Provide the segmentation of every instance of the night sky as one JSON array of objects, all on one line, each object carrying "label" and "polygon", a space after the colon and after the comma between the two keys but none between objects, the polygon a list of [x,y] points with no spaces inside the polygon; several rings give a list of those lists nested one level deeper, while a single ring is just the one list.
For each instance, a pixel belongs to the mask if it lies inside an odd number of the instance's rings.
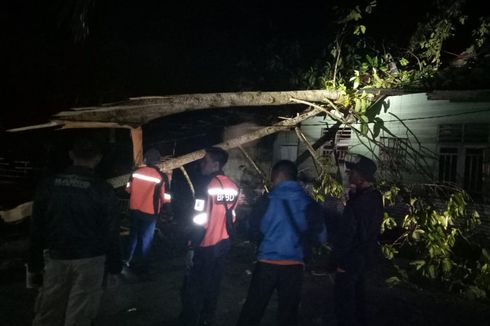
[{"label": "night sky", "polygon": [[[299,77],[309,69],[332,59],[328,51],[335,36],[338,17],[332,7],[338,4],[349,7],[358,1],[323,0],[285,1],[274,0],[198,1],[182,0],[173,2],[157,0],[138,1],[134,0],[62,0],[44,1],[27,0],[23,1],[4,1],[0,6],[2,27],[3,97],[4,102],[0,115],[0,130],[46,122],[52,114],[69,108],[97,105],[139,96],[258,90],[289,90],[304,89],[304,81]],[[378,6],[367,22],[369,36],[387,46],[393,42],[405,47],[416,25],[432,7],[433,1],[402,1],[378,0]],[[79,24],[73,24],[76,3],[89,3],[86,20],[89,32],[84,39],[80,39]],[[465,48],[456,42],[449,50],[459,54]],[[472,4],[470,12],[482,14],[482,8]]]},{"label": "night sky", "polygon": [[[8,105],[2,112],[0,129],[42,121],[50,114],[67,108],[99,104],[136,96],[228,91],[298,89],[302,85],[295,79],[298,74],[329,55],[324,51],[333,39],[336,18],[331,8],[337,1],[263,1],[253,0],[223,1],[150,1],[121,0],[93,1],[87,15],[89,33],[85,39],[77,41],[71,19],[75,0],[36,1],[2,1],[4,79],[7,85],[3,89]],[[423,14],[421,8],[403,4],[403,8],[380,8],[373,20],[371,31],[375,37],[392,38],[406,35],[415,25],[411,21]],[[397,29],[385,27],[397,24]],[[400,25],[400,19],[405,19],[406,23]]]}]

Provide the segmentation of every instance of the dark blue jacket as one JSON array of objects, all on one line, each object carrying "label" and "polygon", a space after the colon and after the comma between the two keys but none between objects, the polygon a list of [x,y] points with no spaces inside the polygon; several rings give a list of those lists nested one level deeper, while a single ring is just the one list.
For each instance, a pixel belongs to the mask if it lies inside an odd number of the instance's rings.
[{"label": "dark blue jacket", "polygon": [[53,259],[80,259],[106,255],[107,268],[110,273],[120,273],[122,266],[120,257],[119,236],[119,203],[111,185],[95,176],[93,169],[77,166],[71,166],[65,172],[46,179],[39,186],[34,201],[31,227],[29,268],[33,272],[40,272],[43,267],[43,250],[48,249]]},{"label": "dark blue jacket", "polygon": [[333,238],[333,248],[332,257],[336,266],[346,270],[357,270],[372,266],[377,245],[377,243],[384,212],[381,192],[371,186],[367,188],[361,189],[356,192],[351,194],[344,209],[343,214],[339,221],[338,227]]},{"label": "dark blue jacket", "polygon": [[[294,181],[284,181],[275,187],[265,198],[265,202],[258,205],[265,205],[263,211],[264,213],[259,216],[252,216],[251,227],[260,230],[260,243],[257,256],[257,260],[283,260],[304,261],[305,242],[304,239],[323,244],[326,240],[326,229],[322,214],[310,214],[315,203],[298,182]],[[300,235],[292,224],[288,213],[293,218],[297,228],[301,233]],[[290,209],[290,213],[287,212],[286,203]]]}]

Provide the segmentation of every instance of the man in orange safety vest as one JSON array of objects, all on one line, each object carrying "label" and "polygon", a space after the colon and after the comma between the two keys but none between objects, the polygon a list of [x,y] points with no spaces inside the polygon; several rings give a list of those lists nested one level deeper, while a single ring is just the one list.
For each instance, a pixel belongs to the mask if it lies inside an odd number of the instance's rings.
[{"label": "man in orange safety vest", "polygon": [[[161,172],[158,166],[161,160],[160,152],[156,149],[152,148],[147,151],[144,156],[144,161],[145,165],[135,170],[131,175],[126,187],[126,191],[130,194],[129,206],[131,219],[129,242],[129,246],[126,258],[126,267],[135,267],[137,271],[144,272],[148,272],[149,262],[149,255],[153,239],[157,219],[163,204],[171,202],[171,197],[168,192],[169,184],[169,176]],[[141,248],[139,252],[140,257],[135,256],[136,248]],[[141,258],[139,262],[137,258]]]},{"label": "man in orange safety vest", "polygon": [[230,247],[230,237],[233,233],[235,219],[235,210],[239,196],[239,188],[229,177],[225,176],[222,170],[228,159],[228,153],[222,149],[217,147],[206,148],[206,154],[200,163],[200,170],[205,180],[196,188],[196,195],[192,220],[193,231],[190,238],[186,264],[187,269],[182,294],[182,303],[183,307],[180,319],[181,325],[192,326],[210,325],[213,319],[219,294],[219,289],[224,267],[225,257]]}]

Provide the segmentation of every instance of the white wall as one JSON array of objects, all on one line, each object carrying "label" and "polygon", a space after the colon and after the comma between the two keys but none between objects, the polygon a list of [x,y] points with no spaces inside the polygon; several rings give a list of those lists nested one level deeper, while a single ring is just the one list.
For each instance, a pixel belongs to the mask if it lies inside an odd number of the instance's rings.
[{"label": "white wall", "polygon": [[[416,139],[421,142],[423,146],[437,155],[439,150],[438,136],[439,125],[444,124],[490,123],[490,102],[453,102],[445,100],[428,100],[425,93],[388,97],[384,103],[389,107],[387,112],[382,112],[379,117],[385,121],[385,126],[398,137],[407,137],[415,147],[418,147]],[[313,143],[320,138],[322,127],[332,126],[334,121],[320,117],[315,117],[302,122],[301,129],[309,141]],[[283,135],[279,136],[274,145],[274,162],[280,158],[278,148],[290,142],[295,136],[294,131],[289,131],[287,136]],[[350,143],[349,151],[373,157],[369,150],[359,142],[353,132]],[[429,180],[420,176],[414,168],[403,175],[404,182],[428,182]],[[299,167],[311,174],[315,174],[312,160],[309,159]],[[432,170],[437,178],[438,160],[431,160],[424,156],[427,160],[428,169]],[[298,147],[298,156],[306,149],[301,143]],[[393,114],[406,123],[406,127],[401,124]],[[380,137],[389,135],[381,132]],[[408,132],[407,127],[412,131],[413,135]],[[375,154],[379,153],[376,147]],[[487,143],[490,144],[490,138]]]}]

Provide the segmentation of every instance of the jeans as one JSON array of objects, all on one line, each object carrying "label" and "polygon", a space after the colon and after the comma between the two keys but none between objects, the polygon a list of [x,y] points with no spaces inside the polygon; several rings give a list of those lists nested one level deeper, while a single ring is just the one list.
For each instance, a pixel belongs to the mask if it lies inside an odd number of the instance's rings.
[{"label": "jeans", "polygon": [[258,262],[256,266],[253,274],[246,301],[241,311],[237,325],[240,326],[246,326],[259,325],[261,319],[273,293],[277,288],[278,298],[277,325],[298,325],[298,311],[301,295],[304,265],[280,265]]},{"label": "jeans", "polygon": [[43,284],[39,292],[35,305],[35,315],[32,326],[41,326],[45,325],[54,326],[58,325],[63,326],[90,326],[98,311],[99,306],[102,293],[102,284],[106,258],[103,256],[82,259],[64,260],[51,259],[48,251],[45,255],[45,269],[43,275]]},{"label": "jeans", "polygon": [[[147,268],[149,264],[149,259],[157,220],[155,216],[146,214],[136,211],[131,211],[131,220],[128,252],[126,261],[133,262],[133,259],[140,264],[140,267]],[[140,252],[136,252],[137,248],[139,248]]]}]

